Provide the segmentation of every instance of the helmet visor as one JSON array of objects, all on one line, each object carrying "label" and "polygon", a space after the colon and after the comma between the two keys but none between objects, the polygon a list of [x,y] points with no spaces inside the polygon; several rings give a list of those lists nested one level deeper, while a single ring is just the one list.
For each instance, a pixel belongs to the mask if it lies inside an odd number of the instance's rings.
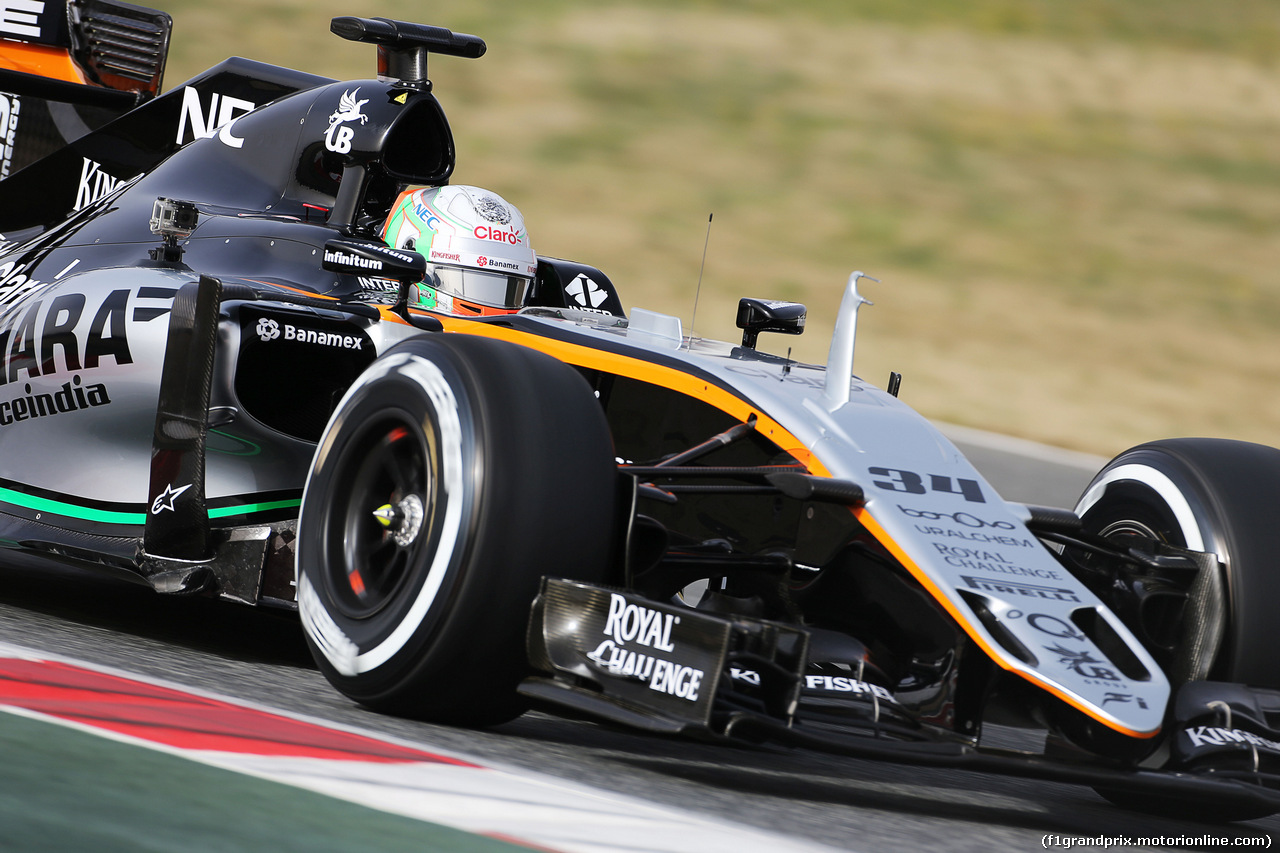
[{"label": "helmet visor", "polygon": [[524,306],[533,281],[529,278],[495,271],[491,272],[445,265],[428,264],[426,280],[435,279],[432,286],[467,300],[494,307],[518,309]]}]

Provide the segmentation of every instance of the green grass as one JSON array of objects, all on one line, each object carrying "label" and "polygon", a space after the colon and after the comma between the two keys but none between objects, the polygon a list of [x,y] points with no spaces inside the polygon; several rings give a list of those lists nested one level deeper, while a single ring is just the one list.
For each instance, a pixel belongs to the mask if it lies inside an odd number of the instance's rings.
[{"label": "green grass", "polygon": [[[1269,61],[1280,57],[1280,14],[1269,0],[1139,0],[917,0],[804,0],[787,4],[786,15],[838,22],[856,19],[897,24],[912,27],[948,27],[984,34],[1007,36],[1035,36],[1084,44],[1107,41],[1239,54]],[[724,13],[751,11],[774,16],[783,14],[772,0],[668,0],[660,4],[669,8],[699,8]]]},{"label": "green grass", "polygon": [[433,56],[430,73],[452,122],[460,154],[454,180],[490,186],[523,208],[537,250],[593,263],[611,274],[627,303],[690,317],[708,213],[715,213],[696,331],[731,339],[735,299],[744,295],[799,299],[811,307],[804,338],[765,340],[765,347],[822,362],[843,283],[854,267],[884,280],[867,291],[878,305],[863,314],[856,371],[878,382],[894,369],[906,373],[903,397],[929,415],[1102,453],[1165,435],[1216,434],[1280,445],[1280,282],[1275,244],[1280,205],[1280,7],[1263,0],[856,0],[673,2],[546,0],[490,7],[447,0],[426,8],[403,0],[375,3],[228,0],[214,8],[186,0],[169,4],[176,30],[168,78],[172,84],[233,53],[339,77],[372,74],[372,50],[328,34],[330,15],[361,14],[421,20],[484,36],[490,52],[478,62]]}]

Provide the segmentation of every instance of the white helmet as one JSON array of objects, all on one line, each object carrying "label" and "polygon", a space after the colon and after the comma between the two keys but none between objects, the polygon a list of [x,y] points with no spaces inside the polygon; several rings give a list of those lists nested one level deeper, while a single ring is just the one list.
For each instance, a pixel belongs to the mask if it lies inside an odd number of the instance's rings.
[{"label": "white helmet", "polygon": [[531,247],[521,213],[497,194],[472,186],[452,185],[405,191],[396,199],[383,229],[383,238],[390,247],[415,250],[427,259],[426,275],[418,288],[417,305],[466,315],[509,314],[525,306],[537,271],[537,259]]}]

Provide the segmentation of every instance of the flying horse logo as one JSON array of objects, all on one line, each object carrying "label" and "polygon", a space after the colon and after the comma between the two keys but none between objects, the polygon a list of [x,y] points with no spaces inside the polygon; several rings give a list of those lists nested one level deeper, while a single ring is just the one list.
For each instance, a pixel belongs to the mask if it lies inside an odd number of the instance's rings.
[{"label": "flying horse logo", "polygon": [[329,126],[325,136],[326,149],[343,155],[350,151],[354,132],[352,128],[345,126],[347,122],[359,120],[362,126],[367,123],[368,117],[361,112],[361,108],[369,99],[356,100],[359,88],[346,92],[341,96],[338,108],[329,118]]}]

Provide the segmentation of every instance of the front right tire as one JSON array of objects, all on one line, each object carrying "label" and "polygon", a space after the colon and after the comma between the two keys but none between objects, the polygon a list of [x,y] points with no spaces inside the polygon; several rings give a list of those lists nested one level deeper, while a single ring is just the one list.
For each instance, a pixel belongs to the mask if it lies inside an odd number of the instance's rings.
[{"label": "front right tire", "polygon": [[[1125,451],[1105,466],[1087,488],[1076,508],[1087,531],[1120,541],[1127,535],[1146,537],[1189,550],[1213,553],[1220,564],[1225,591],[1219,612],[1205,615],[1221,626],[1209,639],[1217,650],[1190,678],[1249,684],[1257,687],[1280,688],[1280,661],[1275,654],[1280,638],[1280,520],[1280,449],[1246,442],[1203,438],[1185,438],[1152,442]],[[1276,810],[1268,806],[1211,803],[1186,798],[1135,793],[1119,788],[1097,787],[1097,793],[1120,807],[1171,817],[1219,821],[1250,820],[1270,815]]]},{"label": "front right tire", "polygon": [[1102,469],[1087,488],[1076,509],[1088,531],[1107,536],[1135,533],[1188,549],[1215,553],[1223,568],[1226,597],[1220,648],[1204,678],[1280,689],[1280,660],[1273,652],[1280,644],[1280,531],[1280,449],[1246,442],[1204,438],[1184,438],[1151,442],[1123,452]]}]

